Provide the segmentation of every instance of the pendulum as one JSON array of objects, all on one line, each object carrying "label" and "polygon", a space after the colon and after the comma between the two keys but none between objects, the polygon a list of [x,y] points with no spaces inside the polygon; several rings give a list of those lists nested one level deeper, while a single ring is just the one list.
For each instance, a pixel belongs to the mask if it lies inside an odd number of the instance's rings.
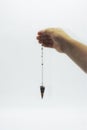
[{"label": "pendulum", "polygon": [[40,86],[41,96],[41,98],[43,98],[45,87],[44,86]]},{"label": "pendulum", "polygon": [[45,87],[43,85],[43,45],[41,45],[41,68],[42,68],[41,72],[42,84],[41,82],[42,85],[40,87],[41,97],[42,99],[44,95]]},{"label": "pendulum", "polygon": [[41,45],[41,68],[42,68],[41,72],[42,84],[41,82],[42,85],[40,87],[41,97],[42,99],[44,94],[45,88],[43,85],[43,45]]}]

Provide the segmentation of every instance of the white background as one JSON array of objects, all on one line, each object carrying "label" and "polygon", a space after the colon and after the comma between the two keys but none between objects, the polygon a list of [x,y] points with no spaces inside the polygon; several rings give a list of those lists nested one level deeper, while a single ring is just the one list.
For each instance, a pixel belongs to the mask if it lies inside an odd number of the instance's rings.
[{"label": "white background", "polygon": [[50,27],[61,27],[69,34],[74,38],[80,41],[85,44],[87,44],[87,4],[86,0],[35,0],[0,0],[0,130],[38,130],[49,130],[47,129],[54,130],[87,130],[87,75],[74,63],[66,55],[57,53],[56,51],[52,49],[44,48],[44,85],[46,88],[45,93],[43,101],[40,96],[40,90],[39,90],[41,83],[41,48],[36,39],[37,33],[40,30]]}]

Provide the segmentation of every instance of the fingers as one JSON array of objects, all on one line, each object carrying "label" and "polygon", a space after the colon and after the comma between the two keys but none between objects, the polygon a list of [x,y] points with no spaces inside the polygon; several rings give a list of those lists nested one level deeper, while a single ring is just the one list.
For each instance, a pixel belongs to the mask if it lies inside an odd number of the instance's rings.
[{"label": "fingers", "polygon": [[50,35],[48,35],[45,31],[42,31],[38,32],[38,34],[37,39],[39,43],[46,47],[53,47],[53,41]]},{"label": "fingers", "polygon": [[44,33],[43,29],[42,31],[40,31],[39,30],[38,35],[40,35]]}]

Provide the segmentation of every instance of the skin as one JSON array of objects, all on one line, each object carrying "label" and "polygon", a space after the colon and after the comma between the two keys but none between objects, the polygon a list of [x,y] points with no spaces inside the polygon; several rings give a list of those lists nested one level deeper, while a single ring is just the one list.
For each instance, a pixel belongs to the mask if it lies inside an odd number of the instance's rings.
[{"label": "skin", "polygon": [[55,49],[59,52],[64,53],[72,59],[83,71],[87,73],[87,46],[77,41],[71,37],[65,32],[62,29],[58,28],[48,28],[44,30],[38,32],[37,38],[38,42],[44,46],[45,47],[47,47]]}]

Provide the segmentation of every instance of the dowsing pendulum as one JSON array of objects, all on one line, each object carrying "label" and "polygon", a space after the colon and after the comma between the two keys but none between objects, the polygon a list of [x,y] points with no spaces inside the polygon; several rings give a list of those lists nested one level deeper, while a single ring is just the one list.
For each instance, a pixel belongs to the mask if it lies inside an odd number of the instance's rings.
[{"label": "dowsing pendulum", "polygon": [[45,88],[43,85],[43,64],[44,66],[43,61],[43,45],[41,45],[41,69],[42,67],[41,72],[41,80],[42,80],[40,88],[41,96],[42,100],[43,99]]}]

